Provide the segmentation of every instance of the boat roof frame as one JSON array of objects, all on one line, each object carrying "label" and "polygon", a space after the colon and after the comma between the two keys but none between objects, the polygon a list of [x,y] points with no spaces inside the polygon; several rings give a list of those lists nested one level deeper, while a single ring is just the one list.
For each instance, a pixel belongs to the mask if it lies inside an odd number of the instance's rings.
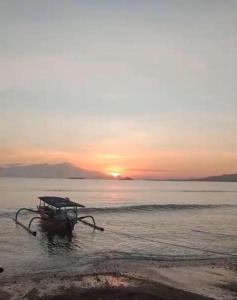
[{"label": "boat roof frame", "polygon": [[45,203],[56,208],[60,208],[73,207],[85,207],[85,206],[78,203],[72,201],[68,198],[59,197],[53,196],[42,196],[38,198]]}]

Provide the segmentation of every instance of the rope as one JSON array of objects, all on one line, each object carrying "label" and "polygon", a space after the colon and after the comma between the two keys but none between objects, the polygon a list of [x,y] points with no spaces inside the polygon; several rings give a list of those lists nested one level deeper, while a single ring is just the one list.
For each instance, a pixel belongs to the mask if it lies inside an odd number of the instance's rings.
[{"label": "rope", "polygon": [[199,230],[192,230],[192,231],[201,233],[206,234],[213,235],[217,236],[230,237],[236,238],[236,236],[234,235],[222,233],[217,233],[205,231]]},{"label": "rope", "polygon": [[112,233],[129,237],[142,240],[151,242],[155,243],[159,243],[161,244],[173,246],[183,248],[194,250],[196,250],[209,253],[221,255],[228,256],[237,256],[234,254],[222,252],[206,249],[196,247],[188,246],[183,245],[172,242],[167,242],[160,240],[155,240],[147,238],[141,237],[134,235],[111,230],[105,230]]}]

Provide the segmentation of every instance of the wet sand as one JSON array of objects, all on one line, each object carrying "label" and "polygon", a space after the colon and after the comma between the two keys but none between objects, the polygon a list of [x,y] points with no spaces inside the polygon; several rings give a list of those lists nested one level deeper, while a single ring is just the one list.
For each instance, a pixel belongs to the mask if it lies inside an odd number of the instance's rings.
[{"label": "wet sand", "polygon": [[[87,275],[71,278],[59,278],[56,280],[51,280],[51,288],[47,287],[44,281],[36,281],[35,287],[32,287],[32,283],[29,280],[20,282],[21,284],[16,283],[3,285],[0,294],[0,300],[15,299],[42,300],[70,300],[83,299],[93,300],[100,299],[111,300],[115,299],[122,300],[135,299],[140,300],[155,299],[164,300],[162,299],[172,300],[176,299],[179,300],[184,299],[197,300],[212,299],[199,295],[178,289],[165,285],[146,280],[141,280],[134,278],[116,274],[96,274],[92,275]],[[70,285],[67,281],[71,281]]]},{"label": "wet sand", "polygon": [[165,261],[160,262],[154,261],[110,261],[102,262],[89,266],[85,275],[85,270],[78,271],[78,274],[65,274],[61,273],[49,274],[38,273],[31,276],[4,278],[3,273],[1,274],[0,283],[0,300],[17,300],[21,299],[32,300],[67,300],[86,299],[91,300],[98,299],[113,300],[111,299],[126,300],[130,299],[145,300],[149,299],[168,300],[180,300],[187,299],[191,300],[212,299],[237,299],[237,264],[235,260],[219,259],[217,260],[201,261],[177,261],[173,262]]},{"label": "wet sand", "polygon": [[205,297],[188,292],[176,289],[163,285],[149,285],[144,283],[143,286],[130,288],[93,288],[85,291],[78,289],[70,289],[64,292],[59,295],[51,296],[47,296],[40,299],[45,300],[75,300],[79,299],[84,300],[98,300],[96,299],[113,300],[115,299],[120,300],[146,300],[150,299],[165,300],[184,300],[182,299],[198,300],[211,299]]}]

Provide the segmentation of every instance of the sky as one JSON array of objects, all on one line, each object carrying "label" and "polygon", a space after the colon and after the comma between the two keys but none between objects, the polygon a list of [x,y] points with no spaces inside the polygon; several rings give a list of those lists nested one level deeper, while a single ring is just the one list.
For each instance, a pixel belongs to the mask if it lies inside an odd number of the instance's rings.
[{"label": "sky", "polygon": [[85,169],[136,177],[157,178],[185,178],[237,172],[237,26],[237,0],[155,0],[98,1],[46,0],[41,1],[23,0],[1,0],[0,6],[0,164],[17,163],[55,163],[67,161]]}]

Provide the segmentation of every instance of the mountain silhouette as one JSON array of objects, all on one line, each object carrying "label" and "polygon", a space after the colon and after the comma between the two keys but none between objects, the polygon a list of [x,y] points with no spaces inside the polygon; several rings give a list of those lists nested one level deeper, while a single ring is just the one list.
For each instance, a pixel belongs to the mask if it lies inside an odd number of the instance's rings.
[{"label": "mountain silhouette", "polygon": [[32,164],[28,165],[20,164],[11,164],[0,166],[0,177],[21,177],[42,178],[85,178],[89,179],[102,178],[106,178],[106,176],[99,172],[84,170],[70,163],[64,162],[57,164]]},{"label": "mountain silhouette", "polygon": [[225,174],[217,176],[211,176],[197,179],[195,180],[202,181],[211,181],[216,182],[214,181],[219,182],[217,181],[224,182],[237,182],[237,173],[233,173],[235,174]]}]

